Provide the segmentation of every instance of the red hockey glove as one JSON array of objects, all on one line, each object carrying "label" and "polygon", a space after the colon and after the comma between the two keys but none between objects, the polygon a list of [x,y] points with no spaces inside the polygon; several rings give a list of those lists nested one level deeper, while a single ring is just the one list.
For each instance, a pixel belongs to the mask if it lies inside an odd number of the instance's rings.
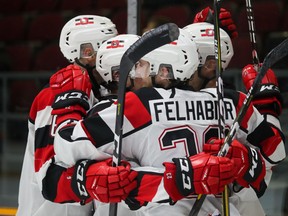
[{"label": "red hockey glove", "polygon": [[[91,85],[88,73],[82,70],[79,66],[74,65],[70,65],[62,69],[51,76],[50,81],[50,86],[52,91],[55,97],[54,101],[52,105],[53,110],[52,111],[52,115],[58,115],[57,124],[69,118],[77,119],[79,120],[81,117],[86,115],[86,111],[90,108],[89,103],[89,98],[92,86]],[[69,117],[67,115],[69,113]],[[62,116],[66,115],[65,117]]]},{"label": "red hockey glove", "polygon": [[130,165],[127,161],[122,161],[120,166],[112,167],[112,159],[108,159],[104,161],[97,162],[90,160],[82,160],[76,164],[75,172],[72,178],[72,188],[75,193],[81,200],[85,200],[91,197],[94,199],[107,203],[112,202],[119,202],[127,197],[131,190],[133,190],[137,185],[136,179],[137,175],[137,171],[130,171]]},{"label": "red hockey glove", "polygon": [[[273,70],[269,69],[263,78],[259,88],[259,91],[255,94],[252,102],[253,104],[258,110],[261,114],[269,114],[273,115],[277,117],[281,114],[282,110],[283,100],[279,90],[277,78],[274,73]],[[242,73],[242,79],[246,89],[248,91],[252,85],[257,75],[257,72],[251,64],[249,64],[243,68]]]},{"label": "red hockey glove", "polygon": [[[265,164],[260,153],[255,149],[242,144],[234,139],[226,156],[227,157],[234,160],[237,168],[237,171],[235,175],[235,179],[237,183],[244,187],[248,187],[250,185],[254,187],[254,188],[258,190],[261,181],[263,180],[266,173]],[[218,154],[219,150],[223,143],[224,139],[216,139],[208,143],[203,145],[203,152],[213,154]]]},{"label": "red hockey glove", "polygon": [[233,182],[234,180],[234,175],[236,171],[236,168],[233,160],[225,157],[219,157],[208,154],[202,152],[196,155],[186,158],[174,158],[172,163],[167,162],[163,163],[165,167],[164,178],[164,186],[167,192],[174,202],[191,194],[218,194],[224,190],[224,186]]},{"label": "red hockey glove", "polygon": [[[223,8],[221,8],[220,11],[219,15],[220,25],[219,27],[226,31],[232,39],[236,38],[238,37],[238,33],[236,27],[236,26],[233,20],[230,12]],[[196,15],[193,22],[195,23],[202,22],[207,22],[213,24],[214,22],[214,16],[213,18],[214,11],[209,7],[207,7],[203,9],[203,10],[196,14]]]},{"label": "red hockey glove", "polygon": [[71,109],[73,112],[73,105],[78,105],[82,108],[78,111],[83,111],[85,114],[89,108],[89,104],[88,99],[90,95],[91,89],[92,88],[89,76],[87,72],[82,70],[79,66],[74,65],[70,65],[62,69],[53,75],[50,79],[50,86],[53,92],[56,96],[52,107],[54,109],[54,113],[61,112],[56,109],[61,109],[62,111],[67,113]]}]

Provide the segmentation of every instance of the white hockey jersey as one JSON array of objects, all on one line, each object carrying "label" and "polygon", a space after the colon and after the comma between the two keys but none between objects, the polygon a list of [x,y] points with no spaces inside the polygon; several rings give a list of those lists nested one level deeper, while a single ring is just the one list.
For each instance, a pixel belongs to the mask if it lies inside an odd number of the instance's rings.
[{"label": "white hockey jersey", "polygon": [[[195,92],[176,89],[167,90],[154,88],[143,88],[135,92],[126,93],[124,116],[122,150],[122,158],[140,164],[138,170],[151,174],[150,168],[158,175],[164,172],[162,162],[168,162],[177,157],[191,156],[202,151],[202,145],[212,138],[219,137],[216,89],[205,89],[199,92]],[[55,164],[64,168],[72,168],[80,159],[102,160],[112,156],[114,147],[114,134],[117,103],[77,123],[73,129],[68,128],[59,129],[54,141],[55,157]],[[145,178],[143,173],[143,185],[148,181],[155,183],[149,190],[145,190],[143,197],[142,182],[139,188],[131,194],[133,202],[128,203],[130,208],[135,209],[147,205],[142,211],[147,215],[162,215],[168,210],[170,215],[187,215],[196,199],[180,200],[174,206],[169,205],[169,197],[163,188],[163,180],[152,182],[150,177]],[[273,133],[271,126],[254,107],[250,106],[241,124],[236,137],[241,143],[255,146],[260,148],[264,145],[270,145],[264,141],[278,135]],[[233,194],[231,198],[232,209],[240,215],[260,215],[264,214],[255,192],[250,188]],[[230,90],[224,94],[225,113],[224,114],[226,127],[228,131],[242,104],[246,95]],[[274,151],[262,156],[266,159],[267,170],[277,164],[285,158],[284,141],[280,138],[278,143],[273,144]],[[206,200],[202,210],[208,215],[217,214],[217,208],[220,212],[221,201],[210,195]],[[251,214],[244,208],[243,204],[250,205],[255,201],[255,207]],[[69,187],[61,179],[57,173],[59,181],[56,187]]]}]

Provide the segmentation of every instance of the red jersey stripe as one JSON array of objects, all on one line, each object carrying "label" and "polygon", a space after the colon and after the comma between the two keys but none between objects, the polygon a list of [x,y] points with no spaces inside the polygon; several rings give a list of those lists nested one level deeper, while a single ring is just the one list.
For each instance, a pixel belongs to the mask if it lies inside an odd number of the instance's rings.
[{"label": "red jersey stripe", "polygon": [[151,116],[150,114],[144,105],[137,96],[137,95],[131,92],[128,92],[126,96],[124,112],[125,117],[127,118],[134,128],[138,128],[142,126],[151,121]]}]

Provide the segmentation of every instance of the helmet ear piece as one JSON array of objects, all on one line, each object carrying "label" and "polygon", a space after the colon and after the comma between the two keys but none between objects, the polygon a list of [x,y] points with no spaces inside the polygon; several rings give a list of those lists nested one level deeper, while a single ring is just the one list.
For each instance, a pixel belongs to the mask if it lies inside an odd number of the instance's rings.
[{"label": "helmet ear piece", "polygon": [[63,54],[65,58],[67,58],[70,63],[74,62],[76,58],[80,58],[81,45],[90,43],[93,47],[94,51],[97,51],[102,43],[108,39],[117,35],[118,33],[114,23],[112,23],[111,20],[105,17],[92,15],[81,15],[73,18],[67,22],[64,26],[61,31],[59,43],[60,49]]}]

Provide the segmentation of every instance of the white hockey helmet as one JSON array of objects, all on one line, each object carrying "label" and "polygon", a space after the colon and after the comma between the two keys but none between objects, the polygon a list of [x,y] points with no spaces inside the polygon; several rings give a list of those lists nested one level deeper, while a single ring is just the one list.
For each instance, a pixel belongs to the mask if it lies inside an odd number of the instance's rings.
[{"label": "white hockey helmet", "polygon": [[60,48],[65,58],[67,58],[69,62],[74,62],[76,58],[80,58],[80,45],[85,44],[91,43],[96,53],[100,46],[100,45],[108,39],[117,35],[118,33],[114,23],[112,23],[111,20],[105,17],[93,15],[81,15],[73,18],[65,24],[61,31],[59,43]]},{"label": "white hockey helmet", "polygon": [[135,42],[140,38],[140,36],[132,34],[122,34],[120,35],[119,35],[109,39],[102,44],[98,50],[97,54],[96,63],[96,69],[102,77],[107,83],[114,81],[112,75],[113,71],[119,71],[120,62],[123,55],[128,48]]},{"label": "white hockey helmet", "polygon": [[[214,34],[214,25],[205,22],[201,22],[199,23],[195,23],[185,26],[183,29],[187,31],[192,35],[192,39],[195,41],[199,52],[200,58],[200,65],[204,64],[208,56],[213,56],[215,55]],[[223,70],[225,70],[229,64],[234,54],[233,47],[231,40],[228,34],[222,29],[220,29],[221,51],[221,56],[222,66]]]},{"label": "white hockey helmet", "polygon": [[197,50],[196,44],[191,38],[189,33],[179,28],[180,33],[178,39],[168,44],[162,46],[150,52],[141,59],[150,62],[149,68],[150,66],[150,76],[154,76],[158,74],[162,66],[169,68],[171,74],[169,78],[173,80],[177,80],[182,81],[188,80],[194,73],[196,71],[199,64],[199,56]]}]

